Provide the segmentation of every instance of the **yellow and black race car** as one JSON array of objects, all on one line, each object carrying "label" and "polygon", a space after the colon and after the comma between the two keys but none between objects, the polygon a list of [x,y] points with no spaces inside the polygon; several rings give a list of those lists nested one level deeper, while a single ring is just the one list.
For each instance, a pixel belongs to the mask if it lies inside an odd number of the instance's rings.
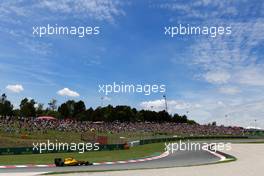
[{"label": "yellow and black race car", "polygon": [[65,158],[64,160],[61,158],[55,158],[54,163],[55,161],[55,165],[58,167],[67,166],[84,166],[91,165],[93,164],[87,161],[79,161],[75,159],[70,157],[71,158]]}]

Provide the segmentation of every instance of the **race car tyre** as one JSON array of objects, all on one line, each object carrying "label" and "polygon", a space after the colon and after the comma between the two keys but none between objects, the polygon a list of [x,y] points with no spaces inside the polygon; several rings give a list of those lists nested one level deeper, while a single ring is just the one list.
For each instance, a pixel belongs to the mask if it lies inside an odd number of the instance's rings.
[{"label": "race car tyre", "polygon": [[65,166],[64,165],[64,163],[62,159],[60,158],[55,158],[55,160],[54,161],[56,166],[59,167]]}]

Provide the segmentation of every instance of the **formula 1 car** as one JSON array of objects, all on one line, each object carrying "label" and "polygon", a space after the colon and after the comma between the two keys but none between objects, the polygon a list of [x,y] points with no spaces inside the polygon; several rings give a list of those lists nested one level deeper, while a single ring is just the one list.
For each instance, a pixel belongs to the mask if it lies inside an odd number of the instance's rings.
[{"label": "formula 1 car", "polygon": [[64,160],[61,158],[55,158],[54,160],[55,164],[57,167],[68,166],[83,166],[91,165],[93,164],[87,161],[79,161],[73,158],[65,158]]}]

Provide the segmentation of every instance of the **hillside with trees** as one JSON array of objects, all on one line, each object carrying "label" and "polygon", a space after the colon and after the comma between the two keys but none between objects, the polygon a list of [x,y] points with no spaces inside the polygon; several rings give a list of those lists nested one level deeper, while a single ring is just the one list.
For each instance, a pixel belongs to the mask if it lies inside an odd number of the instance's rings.
[{"label": "hillside with trees", "polygon": [[48,107],[44,109],[44,104],[38,103],[33,99],[24,98],[21,101],[18,109],[14,109],[14,107],[10,101],[7,98],[6,94],[2,94],[0,102],[0,117],[3,118],[7,117],[14,118],[20,117],[27,118],[34,118],[40,116],[52,116],[58,119],[69,119],[81,121],[98,121],[111,122],[115,121],[126,122],[145,122],[143,121],[152,122],[169,122],[184,123],[195,124],[196,122],[188,119],[186,115],[173,114],[173,116],[164,110],[159,112],[147,110],[138,110],[129,106],[123,105],[114,106],[110,105],[103,107],[98,107],[95,109],[91,108],[87,108],[84,102],[80,100],[80,101],[69,100],[65,102],[60,105],[57,105],[57,100],[53,99],[48,103]]}]

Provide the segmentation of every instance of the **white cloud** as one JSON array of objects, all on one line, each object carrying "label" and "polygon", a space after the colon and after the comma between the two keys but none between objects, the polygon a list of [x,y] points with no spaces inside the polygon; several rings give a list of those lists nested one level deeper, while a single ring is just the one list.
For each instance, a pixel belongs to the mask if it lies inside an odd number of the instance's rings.
[{"label": "white cloud", "polygon": [[264,86],[264,66],[256,65],[258,66],[254,65],[256,66],[251,66],[245,67],[236,72],[233,77],[234,77],[233,81],[239,84],[253,86]]},{"label": "white cloud", "polygon": [[28,9],[24,8],[21,4],[21,1],[1,1],[0,4],[0,21],[2,22],[6,22],[14,24],[21,24],[21,21],[16,17],[25,17],[29,15],[28,13]]},{"label": "white cloud", "polygon": [[[182,100],[167,100],[169,114],[170,113],[177,113],[182,115],[185,114],[191,119],[193,119],[202,124],[214,121],[216,121],[218,125],[224,124],[226,125],[241,126],[245,127],[252,126],[256,119],[258,123],[257,126],[264,129],[264,121],[263,117],[264,111],[264,100],[257,100],[259,101],[252,100],[248,100],[244,101],[245,97],[240,101],[232,98],[228,99],[219,97],[215,97],[213,98],[207,94],[203,95],[199,95],[202,97],[207,97],[202,99],[198,98],[200,100],[188,100],[190,101]],[[144,101],[139,104],[139,107],[146,110],[160,111],[165,109],[165,104],[164,99],[157,99],[159,100]]]},{"label": "white cloud", "polygon": [[230,78],[231,77],[229,73],[225,71],[209,71],[211,72],[207,72],[204,76],[205,80],[209,82],[210,83],[214,83],[218,84],[227,83]]},{"label": "white cloud", "polygon": [[[237,126],[242,126],[246,127],[251,126],[255,126],[260,127],[264,129],[264,121],[263,117],[264,111],[264,100],[259,100],[257,101],[252,101],[245,103],[234,105],[225,106],[223,107],[219,107],[214,110],[214,114],[215,115],[210,118],[211,121],[215,120],[216,121],[220,124],[225,124]],[[255,124],[255,119],[257,122],[257,124]]]},{"label": "white cloud", "polygon": [[120,4],[121,3],[117,0],[74,0],[76,1],[68,0],[43,0],[45,1],[40,1],[40,3],[36,5],[37,7],[50,10],[52,12],[67,14],[70,14],[71,16],[82,17],[80,18],[87,17],[87,16],[97,20],[105,20],[110,22],[114,22],[114,17],[119,15],[123,15],[125,13],[119,8]]},{"label": "white cloud", "polygon": [[[167,100],[168,110],[169,114],[174,114],[176,113],[182,115],[186,115],[191,119],[193,119],[200,123],[208,122],[206,120],[211,117],[211,113],[210,110],[215,108],[216,107],[221,106],[216,103],[218,102],[197,102],[193,101],[175,100]],[[165,104],[164,99],[158,99],[160,100],[144,101],[139,104],[140,109],[141,108],[147,110],[160,111],[165,110]]]},{"label": "white cloud", "polygon": [[220,87],[219,90],[220,93],[231,95],[236,95],[234,94],[240,93],[240,89],[239,89],[236,87],[230,87],[226,86],[224,87]]},{"label": "white cloud", "polygon": [[8,90],[15,93],[19,93],[23,91],[24,90],[23,86],[19,84],[14,84],[16,85],[7,85],[6,88]]},{"label": "white cloud", "polygon": [[145,101],[140,103],[140,107],[143,109],[153,110],[157,111],[164,110],[165,108],[165,101],[162,99],[159,100],[147,101]]},{"label": "white cloud", "polygon": [[[183,18],[200,19],[208,19],[226,17],[230,18],[233,17],[238,17],[241,15],[245,15],[249,16],[254,14],[251,9],[251,6],[247,5],[247,3],[250,3],[250,0],[243,0],[237,1],[223,0],[219,1],[213,0],[192,0],[187,3],[184,1],[164,1],[156,3],[157,2],[151,2],[151,7],[155,7],[172,11],[172,12],[176,12],[179,14],[181,14],[179,18],[175,17],[173,21],[176,21]],[[256,11],[259,10],[261,11],[262,6],[261,8],[262,3],[260,1],[259,4],[255,3],[256,4],[254,8]]]},{"label": "white cloud", "polygon": [[[124,15],[125,13],[121,8],[122,5],[126,3],[118,0],[73,0],[75,1],[69,0],[44,0],[40,1],[28,0],[21,0],[17,1],[6,1],[0,2],[0,21],[18,24],[22,24],[24,20],[29,20],[27,19],[35,20],[31,18],[34,14],[34,18],[38,20],[38,21],[50,19],[59,19],[72,18],[85,19],[89,18],[93,20],[105,21],[110,22],[114,22],[116,17],[120,15]],[[43,12],[47,14],[43,16]],[[17,17],[22,17],[20,19]]]},{"label": "white cloud", "polygon": [[[229,114],[230,119],[228,124],[236,125],[249,126],[251,122],[257,119],[261,127],[264,128],[264,120],[262,120],[264,116],[264,101],[259,99],[263,97],[264,79],[264,72],[263,55],[262,51],[264,40],[264,17],[262,12],[263,6],[263,2],[257,1],[253,3],[249,0],[233,1],[225,0],[221,1],[209,0],[194,0],[189,3],[175,1],[172,3],[168,1],[164,1],[158,4],[152,3],[152,7],[156,7],[169,10],[171,14],[176,14],[170,19],[170,22],[181,23],[195,24],[201,26],[232,26],[232,34],[228,36],[223,35],[212,38],[203,36],[199,37],[195,37],[188,53],[192,53],[185,58],[193,58],[191,59],[186,59],[186,63],[195,71],[194,78],[198,77],[203,79],[210,85],[204,87],[204,91],[195,90],[191,93],[197,92],[196,97],[191,96],[187,97],[190,105],[198,103],[202,106],[199,108],[190,108],[190,112],[191,117],[199,121],[204,120],[203,122],[215,121],[226,124],[224,115]],[[186,36],[186,40],[190,39]]]},{"label": "white cloud", "polygon": [[102,98],[101,96],[101,100],[106,101],[111,101],[111,98],[107,96],[103,96]]},{"label": "white cloud", "polygon": [[[171,113],[176,113],[180,111],[185,112],[189,109],[192,108],[199,108],[202,106],[198,104],[193,104],[187,103],[183,101],[173,100],[167,100],[168,111]],[[158,100],[148,101],[144,101],[140,103],[140,108],[148,110],[161,111],[165,109],[165,101],[164,99],[160,99]]]},{"label": "white cloud", "polygon": [[26,38],[24,38],[22,39],[17,43],[33,53],[41,55],[47,55],[51,53],[51,45],[52,47],[51,43],[46,43],[33,40],[30,40]]},{"label": "white cloud", "polygon": [[[202,72],[203,77],[207,82],[215,84],[222,84],[226,83],[237,84],[241,86],[264,86],[264,77],[262,76],[264,73],[264,64],[260,61],[263,59],[261,54],[257,52],[261,47],[264,41],[264,19],[260,18],[249,22],[231,22],[229,26],[232,26],[232,33],[230,37],[220,36],[213,39],[211,38],[203,38],[197,39],[197,42],[192,45],[190,53],[193,53],[193,59],[190,65],[193,66],[198,66]],[[213,24],[221,23],[221,20],[214,20]]]},{"label": "white cloud", "polygon": [[[47,24],[47,22],[56,24],[61,22],[62,24],[66,21],[64,20],[83,21],[86,23],[90,23],[96,21],[101,21],[115,24],[117,17],[125,15],[125,13],[122,9],[123,5],[128,4],[118,0],[50,0],[44,0],[40,1],[30,0],[19,0],[15,1],[0,1],[0,22],[4,24],[0,28],[0,32],[4,35],[8,35],[18,44],[25,48],[24,51],[27,50],[34,54],[45,55],[50,54],[52,50],[50,42],[44,41],[37,41],[32,35],[32,30],[30,33],[27,26],[26,30],[23,26],[26,24],[30,24],[31,27],[33,23],[34,24]],[[17,28],[11,28],[14,24]]]},{"label": "white cloud", "polygon": [[64,88],[60,90],[57,92],[58,95],[63,96],[75,97],[79,97],[80,96],[79,93],[75,92],[76,91],[71,90],[68,88]]}]

